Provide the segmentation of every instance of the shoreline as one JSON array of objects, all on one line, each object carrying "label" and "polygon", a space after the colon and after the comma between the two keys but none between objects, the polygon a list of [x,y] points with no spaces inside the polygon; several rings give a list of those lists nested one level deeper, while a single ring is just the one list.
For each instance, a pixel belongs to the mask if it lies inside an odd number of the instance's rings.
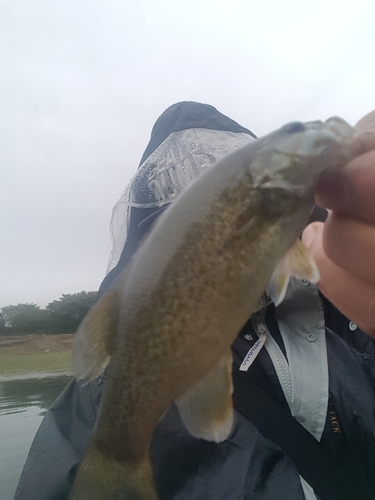
[{"label": "shoreline", "polygon": [[0,336],[0,382],[15,380],[64,376],[73,376],[71,369],[72,361],[72,347],[74,334],[61,334],[57,335],[35,334],[20,336]]},{"label": "shoreline", "polygon": [[44,379],[47,378],[65,377],[69,377],[73,378],[74,376],[71,371],[58,371],[44,372],[43,371],[39,372],[19,373],[0,374],[0,383],[18,380]]}]

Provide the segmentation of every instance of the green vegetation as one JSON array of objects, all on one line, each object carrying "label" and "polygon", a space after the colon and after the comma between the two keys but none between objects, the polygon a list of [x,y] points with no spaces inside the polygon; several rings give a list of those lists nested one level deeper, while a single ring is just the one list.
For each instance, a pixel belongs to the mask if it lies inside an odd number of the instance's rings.
[{"label": "green vegetation", "polygon": [[2,307],[0,315],[0,335],[21,335],[37,333],[55,334],[68,333],[72,333],[76,331],[80,323],[92,305],[98,293],[93,291],[89,292],[81,291],[83,292],[72,294],[63,294],[59,300],[55,300],[51,302],[43,309],[36,305],[27,303]]},{"label": "green vegetation", "polygon": [[67,351],[68,352],[62,352],[43,354],[36,354],[14,355],[0,356],[0,376],[32,375],[32,373],[66,373],[71,372],[71,352]]}]

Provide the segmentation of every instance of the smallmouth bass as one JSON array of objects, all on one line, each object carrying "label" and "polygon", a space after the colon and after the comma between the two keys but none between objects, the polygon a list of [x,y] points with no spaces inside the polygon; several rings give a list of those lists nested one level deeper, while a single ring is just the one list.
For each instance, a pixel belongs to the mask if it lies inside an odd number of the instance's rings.
[{"label": "smallmouth bass", "polygon": [[69,500],[156,500],[158,496],[149,459],[149,449],[153,431],[172,401],[176,402],[182,421],[193,436],[217,442],[225,440],[231,432],[233,420],[230,346],[256,307],[266,288],[276,304],[283,299],[290,275],[316,282],[319,278],[318,272],[307,250],[298,239],[308,220],[314,201],[314,193],[321,171],[338,167],[362,152],[360,140],[349,125],[336,117],[325,122],[292,123],[235,151],[219,161],[192,183],[160,217],[112,288],[99,299],[83,321],[76,335],[73,355],[74,371],[77,378],[91,381],[109,363],[97,424],[82,461]]}]

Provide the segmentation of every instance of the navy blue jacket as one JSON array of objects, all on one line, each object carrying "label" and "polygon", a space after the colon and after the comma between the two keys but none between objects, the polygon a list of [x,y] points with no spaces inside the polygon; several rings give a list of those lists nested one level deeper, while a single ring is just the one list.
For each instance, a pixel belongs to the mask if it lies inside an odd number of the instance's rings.
[{"label": "navy blue jacket", "polygon": [[[151,457],[161,500],[303,500],[308,497],[295,465],[276,444],[263,436],[254,424],[237,412],[233,431],[225,442],[217,444],[191,437],[182,424],[176,407],[172,405],[154,433]],[[321,444],[334,457],[339,457],[352,463],[363,483],[363,491],[358,493],[358,500],[375,497],[375,341],[346,318],[330,303],[320,295],[325,351],[328,368],[328,387],[326,403],[322,410],[326,418],[320,433]],[[73,380],[53,404],[47,413],[35,437],[16,492],[15,500],[65,500],[70,490],[76,471],[95,422],[105,379],[105,374],[84,387]],[[170,107],[157,121],[141,163],[174,131],[197,127],[253,134],[209,106],[185,102]],[[153,219],[155,208],[132,208],[128,237],[119,262],[103,281],[100,293],[106,290],[113,280],[126,265]],[[287,397],[270,352],[264,347],[248,371],[252,379],[267,392],[275,397],[282,406],[288,407]],[[292,365],[286,334],[279,326],[281,319],[271,303],[263,316],[268,331],[288,364]],[[240,365],[249,349],[259,337],[253,321],[249,320],[233,344],[233,360],[236,367]],[[307,330],[310,336],[307,340],[306,348],[314,341],[315,332]],[[308,402],[310,385],[305,396]],[[292,311],[298,311],[298,301]]]}]

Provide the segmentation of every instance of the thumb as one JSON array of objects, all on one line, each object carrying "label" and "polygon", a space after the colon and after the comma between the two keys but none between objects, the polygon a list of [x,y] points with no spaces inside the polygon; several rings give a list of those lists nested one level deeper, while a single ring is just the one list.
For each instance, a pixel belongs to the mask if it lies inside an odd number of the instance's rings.
[{"label": "thumb", "polygon": [[323,232],[324,224],[323,222],[313,222],[306,227],[302,234],[302,241],[306,247],[310,249],[313,253],[315,247],[322,244],[322,236]]}]

